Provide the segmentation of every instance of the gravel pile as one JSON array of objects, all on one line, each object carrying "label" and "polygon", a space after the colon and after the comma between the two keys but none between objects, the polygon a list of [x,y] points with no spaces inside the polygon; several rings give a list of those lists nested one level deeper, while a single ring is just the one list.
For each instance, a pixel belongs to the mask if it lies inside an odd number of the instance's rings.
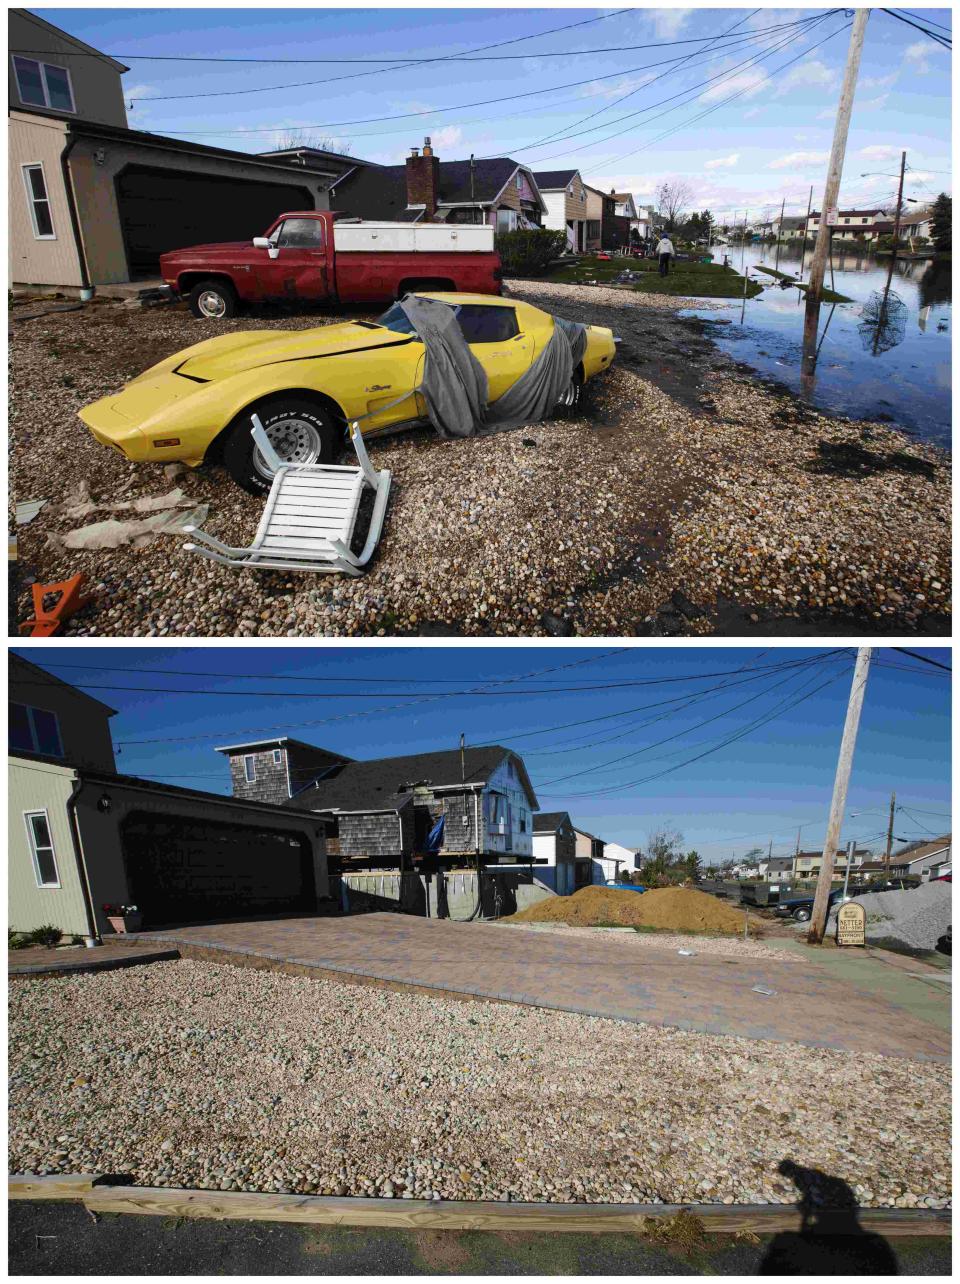
[{"label": "gravel pile", "polygon": [[[876,943],[887,941],[918,950],[934,950],[939,937],[943,935],[952,922],[952,884],[934,881],[909,890],[877,892],[856,897],[856,902],[864,908],[866,915],[866,940]],[[828,920],[828,932],[835,932],[836,914],[835,909]]]},{"label": "gravel pile", "polygon": [[[133,501],[166,493],[174,480],[191,503],[211,506],[206,529],[232,545],[250,542],[263,507],[212,466],[172,478],[156,465],[134,465],[96,443],[75,412],[164,356],[215,331],[178,308],[138,310],[106,303],[17,325],[11,337],[10,501],[52,500],[30,524],[18,528],[20,581],[13,601],[18,620],[30,613],[29,580],[57,581],[82,571],[97,600],[65,627],[66,636],[475,636],[664,635],[739,632],[764,618],[784,619],[780,632],[821,633],[839,619],[906,632],[925,631],[948,610],[950,583],[949,469],[945,456],[886,427],[833,420],[799,409],[792,399],[731,375],[729,367],[707,372],[708,398],[690,397],[692,358],[675,344],[669,379],[661,346],[647,376],[636,336],[611,371],[588,384],[578,416],[471,440],[441,441],[425,430],[370,447],[374,465],[393,470],[394,486],[383,538],[372,567],[361,579],[232,571],[183,552],[181,538],[164,534],[145,547],[87,551],[62,547],[62,536],[83,523],[65,513],[62,498],[87,480],[93,501]],[[566,315],[627,330],[676,314],[655,310],[655,296],[524,282],[513,290]],[[326,322],[317,315],[271,318],[261,313],[219,325],[215,330],[302,329]],[[662,391],[653,378],[666,379],[674,394]]]},{"label": "gravel pile", "polygon": [[516,921],[516,917],[497,921],[515,929],[522,930],[560,933],[567,936],[577,936],[617,943],[630,947],[650,948],[675,952],[680,949],[691,950],[696,954],[777,960],[796,963],[798,956],[796,952],[755,940],[729,936],[724,937],[699,934],[692,938],[690,934],[661,931],[654,933],[639,933],[631,930],[572,926],[564,923],[540,923]]},{"label": "gravel pile", "polygon": [[[943,1207],[950,1194],[950,1085],[942,1065],[694,1033],[502,1004],[464,1003],[185,960],[89,976],[12,981],[9,1030],[9,1160],[11,1172],[130,1172],[136,1184],[397,1197],[608,1202],[794,1202],[797,1190],[776,1171],[784,1157],[847,1180],[864,1206]],[[890,1102],[910,1104],[891,1115]]]}]

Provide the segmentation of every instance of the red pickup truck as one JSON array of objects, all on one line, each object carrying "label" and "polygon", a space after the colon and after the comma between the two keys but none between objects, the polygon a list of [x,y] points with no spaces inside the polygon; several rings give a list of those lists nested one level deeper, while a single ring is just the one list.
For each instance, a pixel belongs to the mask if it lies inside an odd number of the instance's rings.
[{"label": "red pickup truck", "polygon": [[381,222],[349,218],[336,212],[291,212],[280,215],[264,235],[247,242],[208,244],[170,251],[159,258],[163,281],[175,294],[187,299],[195,316],[219,319],[235,315],[241,302],[296,299],[332,303],[386,303],[416,289],[501,294],[501,261],[493,246],[493,227],[487,225]]}]

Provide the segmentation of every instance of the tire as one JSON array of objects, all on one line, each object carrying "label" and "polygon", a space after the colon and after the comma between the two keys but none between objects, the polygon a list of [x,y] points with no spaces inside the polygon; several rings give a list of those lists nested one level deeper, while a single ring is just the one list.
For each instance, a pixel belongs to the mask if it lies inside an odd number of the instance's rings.
[{"label": "tire", "polygon": [[[314,403],[300,397],[279,397],[256,407],[256,412],[281,460],[301,463],[335,463],[342,452],[344,433],[329,413]],[[250,415],[245,412],[238,420],[225,442],[221,460],[234,481],[251,494],[263,496],[269,493],[273,478],[252,439]]]},{"label": "tire", "polygon": [[802,907],[795,910],[792,915],[795,921],[801,923],[810,921],[811,915],[811,910]]},{"label": "tire", "polygon": [[581,404],[583,389],[583,380],[578,370],[572,377],[569,385],[556,404],[556,411],[573,415],[577,413]]},{"label": "tire", "polygon": [[190,292],[188,300],[191,311],[196,318],[219,320],[235,316],[239,308],[238,297],[233,287],[227,282],[216,280],[206,280],[198,283]]}]

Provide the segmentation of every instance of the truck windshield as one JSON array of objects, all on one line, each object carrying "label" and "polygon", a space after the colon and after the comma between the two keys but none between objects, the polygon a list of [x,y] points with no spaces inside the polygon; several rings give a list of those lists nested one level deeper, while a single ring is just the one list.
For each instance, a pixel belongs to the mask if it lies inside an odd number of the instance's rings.
[{"label": "truck windshield", "polygon": [[398,302],[392,305],[388,310],[377,319],[377,324],[399,333],[412,335],[416,333],[414,328]]}]

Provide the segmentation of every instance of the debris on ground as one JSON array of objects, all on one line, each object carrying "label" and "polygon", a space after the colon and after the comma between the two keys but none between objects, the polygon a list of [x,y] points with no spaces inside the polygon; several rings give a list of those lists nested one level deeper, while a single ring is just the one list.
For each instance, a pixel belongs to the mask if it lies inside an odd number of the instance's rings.
[{"label": "debris on ground", "polygon": [[[692,888],[674,887],[649,890],[639,895],[635,892],[591,885],[569,896],[554,897],[541,901],[507,918],[506,922],[561,922],[585,926],[611,924],[668,931],[727,934],[744,933],[745,915],[708,894]],[[751,925],[755,932],[760,922],[755,919]]]},{"label": "debris on ground", "polygon": [[15,507],[15,521],[17,525],[25,525],[32,521],[49,502],[49,499],[42,499],[19,502]]},{"label": "debris on ground", "polygon": [[[935,951],[937,940],[946,932],[952,921],[952,884],[941,881],[931,881],[912,889],[875,892],[857,896],[855,902],[863,907],[866,915],[866,938],[868,943],[917,950]],[[830,935],[836,934],[836,906],[831,912],[827,930]]]},{"label": "debris on ground", "polygon": [[[127,545],[141,550],[162,534],[182,534],[187,527],[200,525],[207,519],[209,505],[200,504],[187,511],[162,511],[140,520],[109,520],[93,523],[69,532],[62,537],[51,535],[50,541],[60,541],[65,548],[81,550],[114,549]],[[143,501],[147,511],[154,506],[151,501]]]},{"label": "debris on ground", "polygon": [[81,976],[10,981],[8,1093],[9,1169],[21,1173],[129,1173],[135,1185],[351,1196],[604,1203],[796,1203],[796,1184],[779,1171],[785,1155],[806,1167],[841,1173],[862,1207],[945,1207],[951,1198],[951,1089],[944,1065],[667,1028],[502,1003],[468,1002],[183,959]]}]

